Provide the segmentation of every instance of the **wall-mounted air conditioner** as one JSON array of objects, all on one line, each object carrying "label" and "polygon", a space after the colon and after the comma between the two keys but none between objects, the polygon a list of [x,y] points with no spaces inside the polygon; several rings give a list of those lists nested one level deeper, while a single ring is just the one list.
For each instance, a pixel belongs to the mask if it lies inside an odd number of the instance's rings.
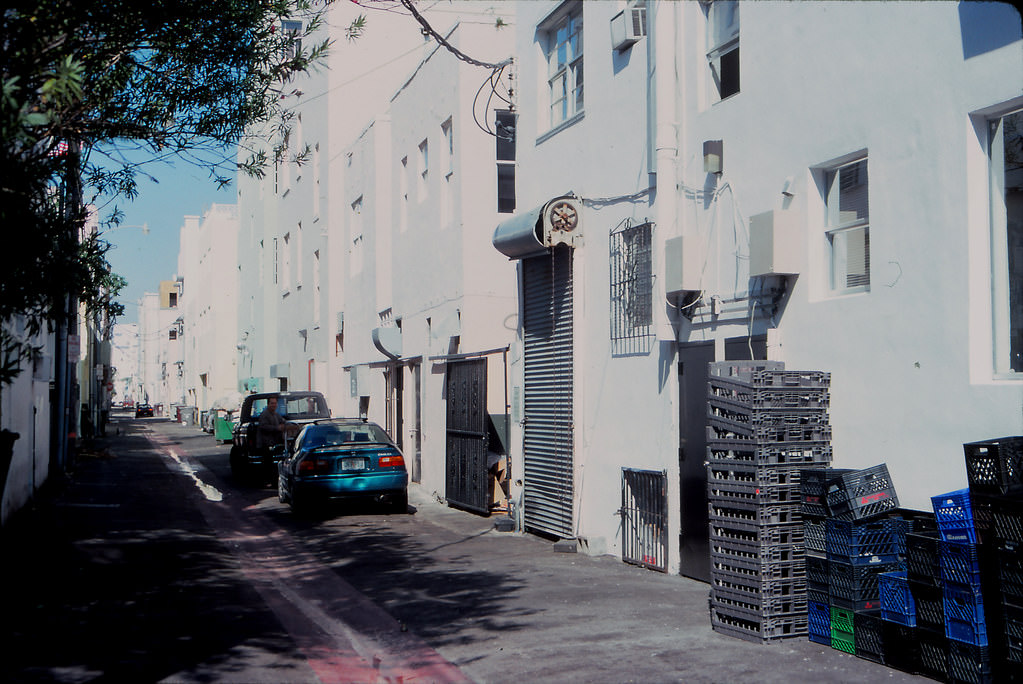
[{"label": "wall-mounted air conditioner", "polygon": [[665,259],[665,281],[666,297],[677,298],[691,292],[700,292],[703,288],[702,278],[707,257],[706,240],[700,235],[684,235],[666,240],[664,249]]},{"label": "wall-mounted air conditioner", "polygon": [[647,35],[647,19],[645,2],[631,2],[624,10],[613,17],[610,24],[612,43],[613,48],[617,51],[623,51]]},{"label": "wall-mounted air conditioner", "polygon": [[789,211],[771,210],[750,217],[750,255],[749,259],[750,277],[756,277],[776,275],[795,275],[799,273],[800,248],[793,213]]}]

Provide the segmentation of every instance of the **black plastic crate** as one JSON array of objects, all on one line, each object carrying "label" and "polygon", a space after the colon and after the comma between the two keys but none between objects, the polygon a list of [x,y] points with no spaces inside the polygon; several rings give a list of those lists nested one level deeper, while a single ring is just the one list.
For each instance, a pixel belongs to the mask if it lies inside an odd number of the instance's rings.
[{"label": "black plastic crate", "polygon": [[1012,542],[1005,542],[996,549],[994,554],[997,570],[997,584],[1003,597],[1007,602],[1023,606],[1023,544]]},{"label": "black plastic crate", "polygon": [[964,448],[968,482],[971,491],[978,493],[1006,494],[1012,492],[1023,491],[1023,435],[982,441],[963,444]]},{"label": "black plastic crate", "polygon": [[747,567],[773,566],[781,564],[796,562],[803,562],[805,557],[802,544],[774,545],[751,545],[711,540],[710,544],[711,558],[733,565]]},{"label": "black plastic crate", "polygon": [[932,511],[923,511],[901,508],[892,510],[887,516],[892,522],[895,539],[899,554],[904,557],[907,553],[906,542],[906,536],[911,533],[932,533],[937,534],[937,528],[936,517]]},{"label": "black plastic crate", "polygon": [[849,469],[819,468],[803,468],[800,479],[801,495],[804,516],[827,517],[830,512],[827,506],[826,489],[828,480],[853,471]]},{"label": "black plastic crate", "polygon": [[761,485],[720,481],[708,479],[707,494],[709,500],[726,503],[734,501],[750,503],[760,505],[787,504],[798,504],[800,500],[800,492],[798,484],[778,485]]},{"label": "black plastic crate", "polygon": [[885,563],[874,565],[857,565],[834,561],[829,561],[829,591],[832,605],[853,610],[880,610],[879,584],[878,577],[880,573],[901,570],[900,563]]},{"label": "black plastic crate", "polygon": [[949,641],[945,634],[917,627],[915,636],[917,641],[918,654],[918,666],[917,673],[942,682],[947,680],[948,674]]},{"label": "black plastic crate", "polygon": [[785,545],[799,543],[803,537],[803,529],[798,525],[776,525],[751,527],[744,525],[739,526],[729,525],[727,521],[722,522],[712,521],[710,527],[710,539],[724,542],[734,542],[748,546]]},{"label": "black plastic crate", "polygon": [[769,526],[796,526],[801,520],[801,507],[797,504],[760,505],[751,503],[709,501],[709,519],[712,525],[718,523],[736,528],[757,531],[762,527]]},{"label": "black plastic crate", "polygon": [[827,483],[827,504],[833,518],[846,520],[864,520],[883,515],[897,509],[899,505],[897,496],[886,463],[856,471],[838,476]]},{"label": "black plastic crate", "polygon": [[953,584],[969,586],[979,591],[981,580],[981,570],[979,554],[979,548],[977,544],[941,541],[939,547],[939,552],[942,581],[947,584]]},{"label": "black plastic crate", "polygon": [[854,632],[855,654],[859,657],[875,662],[884,663],[884,647],[883,620],[878,612],[856,612],[854,616]]},{"label": "black plastic crate", "polygon": [[849,521],[829,518],[826,525],[827,556],[829,560],[861,565],[877,564],[897,561],[899,557],[893,521],[886,519],[871,521]]},{"label": "black plastic crate", "polygon": [[945,618],[943,600],[943,589],[939,586],[934,586],[916,583],[910,580],[909,585],[910,592],[913,597],[916,609],[916,620],[917,626],[945,633]]},{"label": "black plastic crate", "polygon": [[825,442],[830,442],[832,433],[830,425],[824,424],[815,424],[747,425],[719,418],[709,418],[708,423],[708,441],[719,440],[728,440],[755,445],[791,444]]},{"label": "black plastic crate", "polygon": [[889,622],[882,621],[883,649],[883,659],[885,665],[905,672],[914,673],[919,670],[920,654],[916,628],[910,627]]},{"label": "black plastic crate", "polygon": [[776,616],[753,619],[739,612],[711,605],[711,622],[713,631],[750,641],[763,642],[781,639],[806,636],[807,632],[807,612],[783,616]]},{"label": "black plastic crate", "polygon": [[753,580],[740,576],[731,576],[726,573],[711,573],[710,582],[712,590],[717,589],[743,596],[751,600],[759,600],[769,597],[786,597],[806,595],[806,579],[774,580]]},{"label": "black plastic crate", "polygon": [[760,617],[769,617],[777,615],[787,615],[807,611],[807,598],[805,593],[785,596],[751,596],[746,593],[722,588],[714,587],[711,591],[711,598],[714,604],[723,610],[730,611],[736,615],[744,615],[752,619]]},{"label": "black plastic crate", "polygon": [[784,370],[784,362],[764,360],[730,360],[708,363],[708,372],[711,380],[726,379],[746,383],[751,383],[754,372],[764,370],[779,371]]},{"label": "black plastic crate", "polygon": [[751,383],[755,386],[761,387],[792,388],[829,388],[831,373],[819,371],[804,371],[772,369],[752,370],[751,377]]},{"label": "black plastic crate", "polygon": [[996,540],[1023,543],[1023,497],[1000,496],[991,498],[992,514],[992,534]]},{"label": "black plastic crate", "polygon": [[829,442],[804,443],[800,444],[763,444],[748,440],[720,439],[712,428],[708,428],[707,455],[709,462],[715,459],[730,460],[754,465],[785,466],[829,465],[832,459],[832,450]]},{"label": "black plastic crate", "polygon": [[937,533],[919,533],[911,532],[906,534],[906,561],[908,576],[911,581],[935,587],[940,587],[941,577],[939,546],[940,539]]},{"label": "black plastic crate", "polygon": [[948,643],[948,680],[957,684],[988,684],[994,682],[994,678],[989,648],[985,646],[979,646],[968,644],[950,639]]},{"label": "black plastic crate", "polygon": [[826,518],[812,518],[804,516],[803,522],[804,538],[804,542],[807,556],[814,556],[822,558],[826,558],[827,554],[826,539]]},{"label": "black plastic crate", "polygon": [[791,486],[799,488],[801,480],[801,468],[793,466],[761,466],[754,463],[739,462],[734,459],[718,459],[710,455],[707,461],[708,482],[735,485],[741,484],[756,487]]},{"label": "black plastic crate", "polygon": [[805,563],[802,558],[783,562],[769,562],[763,561],[753,562],[716,553],[711,551],[711,575],[717,577],[726,577],[739,582],[761,585],[772,582],[800,580],[805,587],[806,569]]}]

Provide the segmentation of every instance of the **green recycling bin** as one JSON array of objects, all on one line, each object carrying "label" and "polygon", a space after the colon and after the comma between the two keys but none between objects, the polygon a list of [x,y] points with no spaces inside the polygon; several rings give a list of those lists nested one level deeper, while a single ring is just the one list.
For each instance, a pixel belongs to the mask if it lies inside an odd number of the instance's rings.
[{"label": "green recycling bin", "polygon": [[216,416],[214,424],[214,436],[216,440],[226,443],[232,441],[233,437],[234,421],[220,415]]}]

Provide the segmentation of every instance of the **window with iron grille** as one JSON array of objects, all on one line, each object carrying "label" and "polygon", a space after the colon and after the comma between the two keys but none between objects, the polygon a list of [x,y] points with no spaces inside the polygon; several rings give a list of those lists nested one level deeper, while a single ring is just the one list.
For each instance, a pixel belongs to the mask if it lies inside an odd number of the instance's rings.
[{"label": "window with iron grille", "polygon": [[633,226],[628,220],[610,235],[610,277],[611,289],[610,296],[611,340],[640,340],[652,337],[653,310],[652,303],[652,263],[651,246],[652,224],[648,222]]}]

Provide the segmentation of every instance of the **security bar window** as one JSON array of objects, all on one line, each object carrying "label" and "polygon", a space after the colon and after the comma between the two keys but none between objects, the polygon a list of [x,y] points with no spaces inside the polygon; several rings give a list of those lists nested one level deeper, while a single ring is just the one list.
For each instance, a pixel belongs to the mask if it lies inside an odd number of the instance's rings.
[{"label": "security bar window", "polygon": [[580,2],[574,9],[543,29],[547,48],[546,57],[548,69],[549,124],[552,128],[564,122],[573,116],[583,111],[584,101],[582,11]]},{"label": "security bar window", "polygon": [[[653,311],[652,287],[653,283],[651,242],[652,226],[649,222],[633,226],[627,223],[610,235],[611,340],[646,339],[652,335]],[[637,348],[631,351],[641,351]]]},{"label": "security bar window", "polygon": [[724,99],[739,92],[739,4],[737,0],[714,0],[704,4],[707,20],[707,57],[714,82],[719,98]]},{"label": "security bar window", "polygon": [[825,171],[826,238],[830,259],[830,286],[833,293],[840,294],[865,291],[869,290],[870,277],[868,183],[867,158],[863,158]]},{"label": "security bar window", "polygon": [[1002,374],[1023,372],[1023,109],[992,119],[989,124],[989,150],[991,165],[992,266],[995,371]]}]

